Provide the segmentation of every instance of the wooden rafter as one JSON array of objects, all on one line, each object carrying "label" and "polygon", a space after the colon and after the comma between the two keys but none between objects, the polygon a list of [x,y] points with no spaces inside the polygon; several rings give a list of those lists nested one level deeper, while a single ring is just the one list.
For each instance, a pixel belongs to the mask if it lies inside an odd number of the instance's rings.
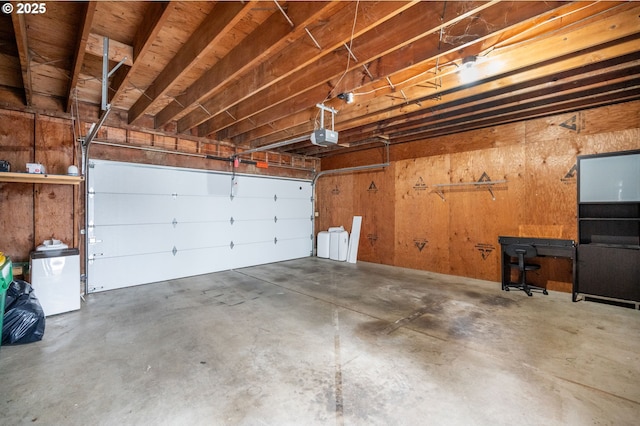
[{"label": "wooden rafter", "polygon": [[85,4],[84,16],[82,20],[78,34],[78,38],[76,48],[74,54],[74,58],[69,85],[67,99],[66,111],[70,112],[73,102],[73,92],[76,87],[85,56],[86,48],[94,17],[97,5],[97,1],[91,1]]},{"label": "wooden rafter", "polygon": [[112,83],[112,90],[110,93],[110,103],[116,102],[118,98],[124,91],[128,87],[131,77],[142,62],[137,60],[144,56],[153,43],[172,10],[170,6],[171,2],[151,2],[145,18],[139,27],[134,38],[133,46],[133,63],[131,67],[121,67],[115,72]]},{"label": "wooden rafter", "polygon": [[[220,93],[222,88],[226,86],[248,68],[261,62],[265,56],[272,52],[276,52],[289,43],[290,38],[299,36],[305,31],[304,27],[323,13],[333,10],[335,5],[331,3],[315,2],[294,2],[289,7],[287,13],[296,26],[292,29],[289,23],[279,12],[275,13],[247,38],[246,38],[232,51],[194,83],[187,92],[162,110],[156,117],[156,126],[161,125],[175,118],[177,114],[184,111],[184,105],[192,109],[214,93]],[[203,108],[209,107],[212,111],[220,112],[219,106],[209,104]],[[179,131],[187,130],[179,124]],[[193,111],[204,112],[199,107]]]},{"label": "wooden rafter", "polygon": [[[369,67],[370,72],[376,77],[376,81],[363,85],[362,70],[358,67],[352,67],[348,73],[340,75],[342,87],[350,91],[357,89],[366,92],[390,85],[383,77],[390,76],[395,83],[393,90],[397,91],[408,86],[414,85],[420,75],[434,75],[433,69],[438,60],[442,63],[448,63],[447,57],[458,57],[457,51],[463,48],[468,55],[477,54],[484,50],[486,44],[493,45],[496,41],[490,41],[492,37],[503,39],[502,32],[523,20],[539,14],[542,18],[558,12],[554,10],[547,13],[550,5],[540,2],[529,8],[519,9],[502,19],[497,19],[501,11],[496,8],[469,11],[466,16],[453,14],[447,21],[442,22],[434,17],[433,21],[424,18],[424,14],[414,13],[422,22],[422,27],[432,26],[429,34],[414,41],[411,45],[411,49],[396,49],[377,59]],[[271,126],[264,126],[270,122],[277,122],[277,128],[287,128],[305,122],[309,122],[309,110],[305,108],[299,111],[293,110],[290,102],[284,102],[253,116],[251,121],[244,120],[224,129],[224,138],[233,138],[238,143],[259,138],[275,132]],[[311,89],[297,95],[307,98],[317,98],[324,89]],[[447,37],[452,39],[445,48],[441,46],[439,29],[447,27]],[[207,132],[220,132],[220,129],[203,127],[203,135]],[[473,33],[475,38],[473,44],[469,42],[466,33]],[[483,23],[490,21],[500,22],[490,28]],[[464,19],[472,14],[474,19],[467,25]],[[398,25],[396,21],[389,21],[388,26]],[[405,66],[406,63],[414,64],[408,71]],[[342,101],[335,107],[342,108]],[[285,123],[280,122],[281,117]]]},{"label": "wooden rafter", "polygon": [[227,31],[240,20],[244,18],[251,9],[253,2],[227,4],[223,2],[216,5],[213,10],[148,88],[143,96],[138,99],[129,111],[128,122],[132,123],[139,119],[156,101],[166,94],[177,81],[195,67],[199,58],[207,56],[216,46]]},{"label": "wooden rafter", "polygon": [[[623,13],[591,20],[591,23],[570,35],[562,31],[544,38],[510,48],[493,56],[493,60],[500,60],[505,66],[500,72],[506,76],[499,80],[492,79],[464,90],[457,76],[453,74],[443,77],[442,89],[437,91],[417,85],[405,91],[411,100],[424,102],[423,109],[432,114],[430,106],[436,106],[440,101],[428,100],[438,93],[446,95],[447,101],[467,99],[471,96],[482,94],[500,87],[507,87],[517,83],[522,83],[546,76],[554,76],[563,70],[580,69],[592,63],[595,59],[604,60],[632,53],[637,50],[637,40],[631,40],[608,46],[607,43],[640,33],[640,29],[636,28],[632,25],[634,14]],[[353,110],[339,116],[339,123],[347,124],[351,127],[358,127],[383,120],[386,125],[390,125],[390,107],[397,111],[392,114],[402,120],[407,120],[406,112],[399,108],[400,103],[378,96],[362,101],[370,114],[359,114]],[[586,55],[577,55],[576,53],[595,47],[596,36],[605,47]],[[528,67],[536,63],[543,63],[547,65],[534,68]],[[555,49],[549,49],[548,45],[554,45]]]},{"label": "wooden rafter", "polygon": [[[444,25],[439,14],[433,13],[432,5],[428,2],[421,2],[411,7],[411,12],[405,15],[392,15],[379,24],[375,31],[363,32],[354,39],[354,45],[368,55],[349,62],[349,69],[361,71],[362,65],[375,60],[394,50],[400,49],[423,37],[436,33]],[[256,97],[238,105],[233,115],[239,119],[249,117],[273,107],[277,103],[295,100],[300,105],[313,105],[327,97],[326,81],[340,80],[345,73],[346,58],[339,55],[323,58],[322,66],[315,62],[297,70],[297,75],[293,75],[286,81],[280,81],[270,88],[271,94],[268,98]],[[199,134],[208,135],[234,123],[222,115],[210,119],[197,130]],[[449,9],[450,17],[445,22],[447,26],[478,13],[496,3],[489,2],[480,5],[461,14],[455,13],[452,8]],[[389,30],[401,24],[405,25],[404,40],[388,36]],[[318,98],[318,90],[312,90],[315,100],[303,94],[315,86],[325,93]],[[210,103],[221,103],[221,99],[215,98],[208,101],[205,107]],[[339,41],[344,44],[348,39]],[[434,41],[437,47],[437,36]],[[313,80],[313,86],[308,83]],[[379,75],[373,79],[383,77]],[[329,85],[335,87],[335,83]]]},{"label": "wooden rafter", "polygon": [[[337,115],[336,127],[352,129],[349,133],[365,134],[369,131],[383,127],[392,126],[395,121],[422,121],[419,117],[407,116],[408,112],[416,110],[424,111],[424,116],[428,117],[434,114],[434,109],[443,102],[436,97],[445,94],[447,100],[458,99],[462,104],[475,93],[482,95],[493,87],[504,87],[519,82],[528,81],[544,75],[552,76],[564,69],[579,68],[589,64],[596,58],[604,58],[627,54],[638,49],[632,41],[616,47],[611,47],[586,56],[570,56],[574,53],[623,38],[640,31],[634,24],[637,14],[629,11],[638,10],[637,5],[629,4],[581,23],[582,28],[578,29],[573,28],[560,31],[506,48],[491,54],[492,60],[501,60],[505,67],[500,71],[505,77],[468,87],[461,83],[456,72],[441,75],[441,87],[437,89],[425,84],[415,84],[404,89],[404,94],[409,98],[409,103],[398,95],[389,97],[384,94],[394,94],[393,89],[378,90],[368,95],[358,97],[359,108],[346,108]],[[303,113],[297,122],[290,125],[297,126],[304,122],[306,127],[295,127],[300,131],[305,132],[313,129],[313,124],[308,122]],[[258,139],[261,146],[282,139],[282,135],[274,134]],[[530,65],[543,63],[547,65],[531,69]],[[362,92],[371,91],[372,87],[363,87]],[[276,128],[282,129],[280,122],[276,122]],[[557,62],[561,57],[567,57],[561,62]],[[479,68],[490,65],[488,61]],[[549,49],[548,45],[553,45],[555,49]]]},{"label": "wooden rafter", "polygon": [[[328,27],[320,26],[314,29],[314,37],[323,50],[317,49],[308,39],[304,28],[300,27],[294,42],[289,44],[286,50],[280,54],[277,62],[268,63],[268,72],[261,66],[255,67],[228,86],[227,90],[218,93],[201,103],[207,111],[223,112],[237,103],[254,95],[280,81],[284,80],[309,64],[327,56],[349,39],[354,18],[356,3],[350,3],[330,17],[335,26]],[[358,32],[362,32],[380,22],[406,9],[410,5],[399,2],[385,2],[381,4],[371,5],[365,2],[360,4],[363,8],[367,9],[367,13],[361,13],[363,17],[358,24]],[[187,116],[179,120],[178,127],[180,132],[194,127],[211,117],[201,110],[194,110]]]},{"label": "wooden rafter", "polygon": [[30,56],[29,53],[26,20],[26,14],[11,13],[11,17],[15,35],[15,39],[18,51],[24,88],[25,101],[25,105],[31,106],[33,102],[33,96],[31,70]]},{"label": "wooden rafter", "polygon": [[[133,59],[133,47],[129,45],[110,38],[109,43],[109,48],[108,57],[110,61],[114,61],[117,65],[122,60],[124,65],[131,67],[133,64],[132,57]],[[102,58],[103,54],[103,41],[104,37],[94,33],[89,33],[86,45],[86,53],[88,53],[95,57]]]},{"label": "wooden rafter", "polygon": [[[469,102],[462,104],[454,101],[442,104],[437,109],[437,113],[419,120],[401,121],[386,128],[396,141],[402,138],[407,139],[432,131],[435,124],[441,130],[449,127],[463,125],[467,126],[478,122],[482,123],[489,119],[498,122],[512,121],[514,114],[531,113],[538,111],[546,111],[553,106],[583,101],[590,105],[589,98],[620,90],[637,86],[640,69],[638,65],[634,67],[627,63],[622,65],[610,64],[606,61],[597,65],[597,71],[591,66],[586,66],[589,72],[583,73],[578,69],[559,75],[542,77],[513,86],[508,90],[504,89],[486,93]],[[411,114],[415,119],[417,114]]]}]

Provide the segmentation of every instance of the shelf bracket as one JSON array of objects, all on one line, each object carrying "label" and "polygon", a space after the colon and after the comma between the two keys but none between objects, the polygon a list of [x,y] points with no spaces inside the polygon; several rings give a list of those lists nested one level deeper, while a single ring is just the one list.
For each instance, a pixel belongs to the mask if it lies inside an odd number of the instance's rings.
[{"label": "shelf bracket", "polygon": [[489,184],[488,189],[491,195],[493,201],[495,201],[495,195],[492,189],[492,186],[490,185]]}]

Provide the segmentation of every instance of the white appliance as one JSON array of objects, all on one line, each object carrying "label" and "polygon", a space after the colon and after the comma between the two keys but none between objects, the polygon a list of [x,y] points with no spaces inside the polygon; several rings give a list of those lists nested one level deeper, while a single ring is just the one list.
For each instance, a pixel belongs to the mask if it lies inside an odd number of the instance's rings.
[{"label": "white appliance", "polygon": [[349,239],[347,230],[336,230],[329,232],[330,238],[330,249],[329,258],[333,260],[343,261],[347,261],[348,249],[348,245]]},{"label": "white appliance", "polygon": [[317,257],[324,258],[329,258],[330,252],[330,233],[327,231],[319,231],[317,238]]},{"label": "white appliance", "polygon": [[30,263],[31,281],[35,294],[43,309],[45,316],[49,316],[80,309],[80,261],[79,250],[66,248],[58,249],[40,248],[36,251],[31,253]]}]

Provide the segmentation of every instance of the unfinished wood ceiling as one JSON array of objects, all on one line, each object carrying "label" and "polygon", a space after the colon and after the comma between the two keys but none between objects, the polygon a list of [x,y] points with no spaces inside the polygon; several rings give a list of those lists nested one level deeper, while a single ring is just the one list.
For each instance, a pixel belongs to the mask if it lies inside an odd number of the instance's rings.
[{"label": "unfinished wood ceiling", "polygon": [[[640,4],[633,2],[535,1],[527,2],[415,1],[350,1],[138,2],[134,1],[48,2],[28,9],[13,1],[13,13],[0,13],[0,104],[37,111],[71,112],[77,105],[101,105],[103,85],[112,109],[123,111],[129,125],[230,142],[240,150],[266,146],[273,151],[320,157],[387,142],[395,144],[546,115],[640,99]],[[320,104],[334,109],[338,146],[321,147],[310,144],[309,135],[320,126]],[[103,84],[104,39],[108,39],[108,86]],[[331,127],[331,113],[325,113],[325,127]],[[462,71],[474,73],[467,82]]]}]

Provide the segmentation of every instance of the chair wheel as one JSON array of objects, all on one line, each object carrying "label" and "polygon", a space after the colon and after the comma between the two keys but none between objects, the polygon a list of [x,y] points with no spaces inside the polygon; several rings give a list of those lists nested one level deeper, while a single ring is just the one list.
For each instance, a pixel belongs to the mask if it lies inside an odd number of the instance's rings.
[{"label": "chair wheel", "polygon": [[510,287],[505,287],[504,290],[506,291],[510,291],[509,288]]},{"label": "chair wheel", "polygon": [[548,295],[548,294],[547,290],[544,290],[543,293],[544,295]]},{"label": "chair wheel", "polygon": [[530,297],[532,297],[532,294],[533,293],[529,292],[526,294]]}]

